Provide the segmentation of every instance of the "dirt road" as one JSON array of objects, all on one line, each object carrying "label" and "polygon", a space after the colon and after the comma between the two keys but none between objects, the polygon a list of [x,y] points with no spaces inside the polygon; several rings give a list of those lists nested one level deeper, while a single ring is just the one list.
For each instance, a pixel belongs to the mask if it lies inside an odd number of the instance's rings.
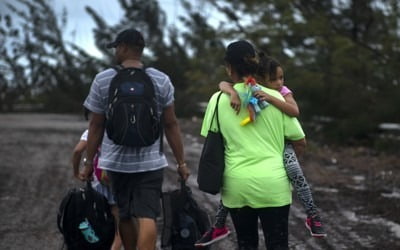
[{"label": "dirt road", "polygon": [[[56,227],[56,213],[60,200],[68,189],[82,184],[72,178],[70,160],[71,150],[88,124],[78,116],[46,114],[0,114],[0,250],[11,250],[48,250],[62,249],[62,239]],[[304,171],[312,187],[314,198],[321,211],[328,235],[326,239],[316,239],[309,236],[304,226],[304,211],[295,198],[290,213],[290,249],[350,249],[378,249],[393,250],[400,249],[400,161],[397,156],[380,154],[365,148],[343,148],[334,150],[328,147],[317,147],[311,144],[303,160]],[[201,147],[202,139],[198,137],[199,121],[182,120],[181,126],[184,133],[185,148],[188,162],[192,169],[192,175],[188,182],[196,198],[205,208],[213,216],[219,197],[204,194],[198,191],[196,183],[196,169]],[[164,191],[177,187],[177,178],[172,167],[165,171]],[[236,249],[235,238],[233,233],[229,238],[213,246],[213,250]],[[172,166],[174,165],[169,148],[165,147]],[[260,250],[265,248],[260,237]]]}]

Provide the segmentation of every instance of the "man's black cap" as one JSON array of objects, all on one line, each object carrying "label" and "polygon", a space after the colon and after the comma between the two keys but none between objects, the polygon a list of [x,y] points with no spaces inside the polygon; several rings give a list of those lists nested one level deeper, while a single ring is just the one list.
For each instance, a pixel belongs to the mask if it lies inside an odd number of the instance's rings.
[{"label": "man's black cap", "polygon": [[137,46],[143,48],[145,47],[145,44],[144,39],[141,33],[135,29],[126,29],[118,34],[114,41],[106,45],[107,48],[114,48],[118,45],[123,43],[129,45],[133,46]]},{"label": "man's black cap", "polygon": [[252,44],[244,40],[239,40],[228,45],[228,46],[225,53],[225,60],[229,63],[241,63],[245,57],[254,57],[256,56],[256,52]]}]

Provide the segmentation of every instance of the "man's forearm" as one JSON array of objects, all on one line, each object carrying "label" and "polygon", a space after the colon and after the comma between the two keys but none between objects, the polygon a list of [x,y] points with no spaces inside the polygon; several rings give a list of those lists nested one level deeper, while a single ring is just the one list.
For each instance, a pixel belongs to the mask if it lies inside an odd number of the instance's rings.
[{"label": "man's forearm", "polygon": [[166,126],[165,127],[165,134],[168,142],[171,148],[175,158],[177,162],[177,164],[182,164],[185,162],[184,157],[183,143],[180,134],[180,128],[177,122],[173,122],[175,123],[171,123]]}]

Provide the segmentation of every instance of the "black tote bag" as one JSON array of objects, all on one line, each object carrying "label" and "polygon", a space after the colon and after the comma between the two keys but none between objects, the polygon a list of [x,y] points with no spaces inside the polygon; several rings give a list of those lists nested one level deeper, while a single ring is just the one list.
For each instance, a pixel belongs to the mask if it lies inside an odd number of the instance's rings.
[{"label": "black tote bag", "polygon": [[[223,137],[220,128],[218,112],[218,104],[222,91],[217,98],[216,105],[211,121],[207,136],[205,140],[200,158],[198,172],[197,181],[199,189],[207,193],[214,194],[219,193],[222,186],[224,169],[225,167],[224,150],[224,146]],[[218,130],[217,132],[212,131],[211,128],[214,121],[214,118],[216,118]]]}]

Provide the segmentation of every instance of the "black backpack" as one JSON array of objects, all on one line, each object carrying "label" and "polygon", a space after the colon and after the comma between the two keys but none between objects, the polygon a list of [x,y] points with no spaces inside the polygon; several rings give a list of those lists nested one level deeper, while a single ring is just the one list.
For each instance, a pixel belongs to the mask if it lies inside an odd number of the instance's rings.
[{"label": "black backpack", "polygon": [[59,230],[62,234],[68,250],[109,250],[113,242],[115,234],[116,226],[111,210],[106,198],[101,194],[94,190],[89,181],[84,188],[74,188],[68,191],[67,195],[62,199],[57,216],[57,223]]},{"label": "black backpack", "polygon": [[[162,196],[163,218],[163,226],[161,240],[161,246],[164,248],[169,247],[173,250],[192,250],[196,249],[194,245],[197,240],[209,229],[211,224],[209,216],[203,209],[199,207],[197,203],[192,196],[190,188],[186,186],[184,180],[181,183],[181,188],[173,191],[163,192]],[[201,249],[209,249],[209,247],[205,247]]]},{"label": "black backpack", "polygon": [[118,72],[111,81],[109,88],[108,106],[108,110],[106,114],[106,129],[108,137],[116,144],[134,147],[142,147],[152,145],[160,136],[161,129],[160,120],[158,116],[156,99],[154,86],[150,77],[146,74],[144,69],[134,68],[124,68],[120,65],[114,68]]}]

